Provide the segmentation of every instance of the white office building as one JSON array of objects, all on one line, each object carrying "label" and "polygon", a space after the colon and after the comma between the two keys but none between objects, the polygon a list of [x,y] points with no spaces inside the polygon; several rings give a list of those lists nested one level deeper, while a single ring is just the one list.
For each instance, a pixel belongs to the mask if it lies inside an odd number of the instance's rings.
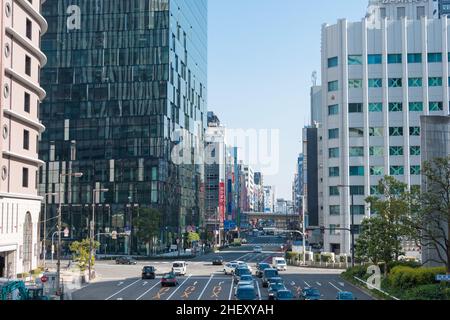
[{"label": "white office building", "polygon": [[[371,216],[364,198],[377,192],[375,187],[384,175],[390,175],[412,187],[419,188],[421,183],[421,144],[420,115],[449,115],[449,24],[447,19],[438,20],[434,1],[417,0],[412,2],[384,1],[370,1],[369,12],[362,21],[352,22],[343,19],[332,25],[324,25],[322,29],[322,104],[323,183],[319,187],[323,197],[323,223],[328,229],[324,235],[324,251],[350,254],[350,232],[334,228],[350,228],[351,209],[355,216],[355,225],[359,226],[364,218]],[[351,193],[355,205],[351,208]]]}]

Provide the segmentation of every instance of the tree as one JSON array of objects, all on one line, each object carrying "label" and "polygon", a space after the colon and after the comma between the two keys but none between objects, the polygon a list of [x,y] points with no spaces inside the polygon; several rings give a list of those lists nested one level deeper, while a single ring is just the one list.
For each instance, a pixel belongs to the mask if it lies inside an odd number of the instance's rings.
[{"label": "tree", "polygon": [[[407,185],[389,176],[385,176],[379,183],[377,187],[378,195],[368,197],[366,201],[370,206],[372,215],[370,219],[365,219],[361,226],[361,233],[356,243],[355,254],[358,258],[369,260],[376,264],[383,262],[387,265],[392,261],[397,260],[400,256],[404,254],[402,250],[402,241],[411,237],[411,231],[409,223],[412,199],[411,194],[407,189]],[[388,271],[386,266],[385,273]]]},{"label": "tree", "polygon": [[[95,266],[95,255],[91,255],[90,254],[90,239],[83,239],[81,242],[77,241],[71,243],[69,247],[72,253],[74,259],[77,263],[81,271],[85,271],[89,263],[89,257],[91,256],[91,266]],[[95,250],[100,247],[100,243],[97,241],[92,241],[92,249]]]},{"label": "tree", "polygon": [[447,271],[450,275],[450,242],[449,238],[450,232],[450,157],[445,158],[436,158],[431,161],[423,163],[422,170],[424,190],[417,198],[416,204],[413,211],[413,216],[411,220],[411,225],[416,231],[416,236],[420,246],[432,249],[435,253],[435,257],[430,257],[422,263],[432,262],[441,263],[446,266]]},{"label": "tree", "polygon": [[160,230],[161,219],[162,215],[159,211],[153,208],[139,208],[138,213],[138,218],[136,221],[136,225],[137,235],[138,239],[147,245],[147,255],[150,248],[154,243],[153,242],[155,237],[159,236]]},{"label": "tree", "polygon": [[192,242],[199,241],[200,239],[200,237],[198,233],[194,232],[188,232],[186,235],[186,241],[190,248],[192,246]]}]

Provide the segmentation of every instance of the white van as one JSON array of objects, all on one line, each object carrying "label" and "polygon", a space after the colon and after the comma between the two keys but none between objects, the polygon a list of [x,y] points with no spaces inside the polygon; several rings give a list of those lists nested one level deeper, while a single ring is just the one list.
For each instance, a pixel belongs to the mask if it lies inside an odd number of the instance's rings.
[{"label": "white van", "polygon": [[177,275],[182,275],[182,276],[186,275],[187,269],[187,263],[183,261],[175,261],[172,266],[172,272]]},{"label": "white van", "polygon": [[277,270],[280,271],[286,271],[287,269],[287,265],[286,260],[282,257],[273,257],[272,262],[272,267]]}]

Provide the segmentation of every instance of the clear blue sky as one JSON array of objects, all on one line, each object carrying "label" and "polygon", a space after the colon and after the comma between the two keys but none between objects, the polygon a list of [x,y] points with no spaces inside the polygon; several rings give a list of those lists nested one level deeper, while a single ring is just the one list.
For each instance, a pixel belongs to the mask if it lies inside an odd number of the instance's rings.
[{"label": "clear blue sky", "polygon": [[210,110],[214,111],[228,128],[279,129],[281,138],[280,153],[280,169],[278,174],[264,177],[264,184],[277,186],[277,197],[291,198],[291,190],[297,156],[302,150],[300,141],[303,126],[309,123],[309,95],[312,71],[317,70],[320,78],[321,27],[323,23],[333,24],[340,18],[346,18],[352,21],[360,21],[365,14],[368,0],[208,0],[209,12],[208,102]]}]

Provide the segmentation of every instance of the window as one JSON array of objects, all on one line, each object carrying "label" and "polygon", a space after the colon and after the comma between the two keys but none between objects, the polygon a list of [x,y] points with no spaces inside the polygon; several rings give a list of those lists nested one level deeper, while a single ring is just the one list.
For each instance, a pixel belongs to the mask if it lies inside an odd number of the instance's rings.
[{"label": "window", "polygon": [[386,8],[382,8],[378,9],[380,10],[380,15],[381,19],[385,19],[387,15],[386,14]]},{"label": "window", "polygon": [[362,79],[349,79],[348,84],[348,85],[350,89],[353,88],[362,88]]},{"label": "window", "polygon": [[383,135],[384,128],[382,127],[370,127],[369,130],[369,136],[374,137],[382,137]]},{"label": "window", "polygon": [[442,77],[429,77],[428,81],[428,85],[431,87],[442,86]]},{"label": "window", "polygon": [[400,20],[406,16],[406,8],[404,7],[398,7],[397,10],[397,19]]},{"label": "window", "polygon": [[331,115],[337,115],[339,112],[339,105],[335,104],[337,105],[332,105],[328,106],[328,114]]},{"label": "window", "polygon": [[329,158],[338,158],[339,156],[339,148],[330,148],[329,151]]},{"label": "window", "polygon": [[403,156],[404,152],[403,151],[403,147],[401,146],[391,146],[389,149],[390,156]]},{"label": "window", "polygon": [[329,137],[327,138],[332,139],[338,139],[339,137],[339,129],[335,128],[337,129],[331,129],[327,130],[329,131]]},{"label": "window", "polygon": [[383,79],[379,78],[368,79],[368,84],[370,88],[382,88],[382,80]]},{"label": "window", "polygon": [[410,126],[409,131],[410,136],[420,136],[421,129],[419,128],[421,127],[411,127]]},{"label": "window", "polygon": [[421,102],[410,102],[409,105],[409,111],[414,112],[422,112],[423,110],[423,103]]},{"label": "window", "polygon": [[330,81],[332,82],[328,82],[328,91],[331,92],[337,91],[339,90],[338,81]]},{"label": "window", "polygon": [[365,189],[363,185],[359,185],[355,186],[350,186],[350,194],[353,195],[364,195],[365,193]]},{"label": "window", "polygon": [[402,166],[391,166],[390,169],[390,175],[395,176],[405,175],[404,174],[404,167]]},{"label": "window", "polygon": [[420,53],[410,53],[412,54],[408,54],[408,63],[422,63],[422,54]]},{"label": "window", "polygon": [[418,6],[417,9],[417,19],[419,20],[423,17],[425,16],[425,7],[423,6]]},{"label": "window", "polygon": [[330,215],[340,215],[340,206],[338,205],[331,205],[330,207],[329,205]]},{"label": "window", "polygon": [[371,166],[370,169],[370,175],[373,176],[383,176],[384,174],[384,167],[382,166]]},{"label": "window", "polygon": [[401,64],[402,62],[402,54],[388,54],[388,64]]},{"label": "window", "polygon": [[329,195],[332,196],[338,196],[340,195],[339,188],[336,186],[330,186],[329,189]]},{"label": "window", "polygon": [[402,87],[402,78],[389,78],[388,82],[388,86],[392,88]]},{"label": "window", "polygon": [[26,37],[31,40],[32,40],[32,24],[31,19],[30,21],[27,17],[26,22]]},{"label": "window", "polygon": [[409,78],[408,81],[408,86],[413,87],[422,87],[422,78]]},{"label": "window", "polygon": [[402,112],[403,108],[402,107],[402,103],[400,102],[396,102],[392,103],[389,103],[389,112]]},{"label": "window", "polygon": [[[341,227],[339,226],[341,225],[331,224],[329,226],[329,234],[332,235],[338,235],[340,234],[340,230],[336,230],[336,229]],[[331,212],[330,213],[331,215]]]},{"label": "window", "polygon": [[25,73],[29,76],[31,76],[31,58],[29,56],[25,56]]},{"label": "window", "polygon": [[364,166],[350,166],[349,169],[349,175],[352,176],[364,176]]},{"label": "window", "polygon": [[352,157],[363,157],[364,155],[364,148],[362,147],[350,147],[349,150],[349,156]]},{"label": "window", "polygon": [[380,189],[379,189],[378,185],[374,185],[370,186],[370,193],[371,195],[375,195],[377,196],[381,195]]},{"label": "window", "polygon": [[368,57],[368,64],[381,64],[382,62],[382,55],[380,54],[369,54]]},{"label": "window", "polygon": [[364,137],[364,129],[362,128],[349,128],[349,137]]},{"label": "window", "polygon": [[369,112],[382,112],[383,108],[383,104],[381,103],[369,103]]},{"label": "window", "polygon": [[421,169],[420,165],[412,165],[410,168],[410,174],[413,175],[420,175],[421,173]]},{"label": "window", "polygon": [[349,109],[348,110],[349,113],[362,113],[363,111],[363,104],[361,103],[350,103],[348,106]]},{"label": "window", "polygon": [[389,135],[392,136],[403,136],[403,127],[390,127],[389,130]]},{"label": "window", "polygon": [[24,130],[23,133],[23,149],[28,150],[29,150],[29,139],[30,135],[28,130]]},{"label": "window", "polygon": [[28,113],[30,112],[30,94],[25,92],[24,95],[24,111]]},{"label": "window", "polygon": [[329,167],[329,176],[332,177],[339,177],[340,173],[340,171],[339,167]]},{"label": "window", "polygon": [[411,156],[420,156],[421,154],[421,147],[419,146],[411,146],[410,148],[410,152]]},{"label": "window", "polygon": [[442,53],[428,53],[428,62],[431,63],[437,63],[442,62]]},{"label": "window", "polygon": [[329,58],[328,61],[328,68],[332,68],[338,66],[338,57],[331,57],[333,58]]},{"label": "window", "polygon": [[29,183],[28,182],[28,172],[29,172],[28,168],[23,168],[22,171],[22,185],[24,188],[28,188]]},{"label": "window", "polygon": [[430,112],[437,111],[442,111],[443,109],[443,103],[441,102],[430,102],[429,105],[429,110]]},{"label": "window", "polygon": [[362,55],[349,55],[348,58],[348,65],[362,65]]},{"label": "window", "polygon": [[380,146],[371,146],[373,147],[369,147],[370,156],[384,156],[384,147]]},{"label": "window", "polygon": [[365,206],[363,205],[354,205],[352,206],[351,207],[351,212],[355,215],[365,215]]}]

